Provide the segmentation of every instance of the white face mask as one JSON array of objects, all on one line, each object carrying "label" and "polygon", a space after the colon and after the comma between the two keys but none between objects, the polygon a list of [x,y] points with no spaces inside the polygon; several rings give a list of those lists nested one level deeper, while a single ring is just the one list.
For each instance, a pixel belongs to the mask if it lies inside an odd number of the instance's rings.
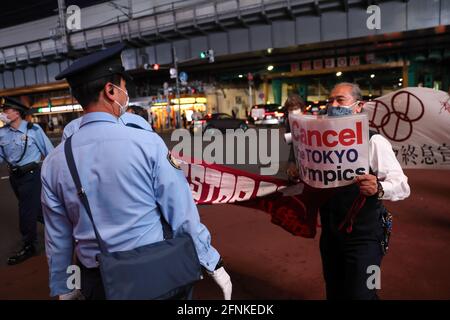
[{"label": "white face mask", "polygon": [[301,115],[302,113],[301,109],[295,109],[291,111],[290,110],[289,114],[296,115]]},{"label": "white face mask", "polygon": [[113,86],[120,90],[121,91],[126,95],[127,99],[125,104],[123,105],[114,100],[115,103],[119,105],[120,109],[120,116],[122,116],[126,111],[128,109],[129,99],[128,93],[119,87],[113,84]]},{"label": "white face mask", "polygon": [[9,125],[12,121],[9,119],[5,113],[0,113],[0,121],[4,123],[5,125]]}]

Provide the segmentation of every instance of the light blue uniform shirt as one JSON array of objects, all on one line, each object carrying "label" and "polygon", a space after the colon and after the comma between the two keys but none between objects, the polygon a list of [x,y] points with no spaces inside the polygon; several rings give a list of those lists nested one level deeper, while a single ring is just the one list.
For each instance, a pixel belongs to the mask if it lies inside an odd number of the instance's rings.
[{"label": "light blue uniform shirt", "polygon": [[[142,117],[132,113],[126,112],[119,118],[118,122],[125,125],[129,123],[137,125],[143,129],[149,131],[153,131],[149,123]],[[61,141],[62,142],[65,140],[79,129],[81,123],[82,117],[73,120],[66,125],[64,129]]]},{"label": "light blue uniform shirt", "polygon": [[78,117],[80,118],[77,118],[68,123],[64,128],[61,140],[61,142],[65,141],[65,140],[79,130],[81,123],[83,117]]},{"label": "light blue uniform shirt", "polygon": [[[0,129],[0,163],[6,161],[13,165],[23,166],[32,162],[40,162],[42,156],[47,156],[54,148],[51,142],[39,125],[34,124],[32,128],[27,131],[27,127],[28,121],[22,120],[17,130],[8,125]],[[18,161],[24,151],[25,145],[26,135],[28,135],[27,149],[25,155],[19,163]]]},{"label": "light blue uniform shirt", "polygon": [[[187,232],[193,238],[200,262],[206,269],[213,271],[219,259],[219,254],[211,245],[210,233],[200,221],[199,215],[183,171],[174,167],[168,160],[168,150],[163,141],[156,133],[129,127],[119,124],[116,118],[107,113],[95,112],[82,116],[80,130],[73,135],[72,145],[75,161],[83,187],[89,200],[93,217],[99,232],[109,252],[129,250],[152,243],[163,240],[163,233],[160,217],[161,213],[173,229],[175,235]],[[91,222],[77,194],[76,188],[68,169],[63,142],[45,159],[42,169],[42,201],[46,234],[46,251],[50,270],[49,279],[52,296],[70,292],[66,285],[67,275],[67,267],[72,264],[73,238],[75,239],[75,252],[82,264],[88,268],[96,267],[95,256],[100,252]]]},{"label": "light blue uniform shirt", "polygon": [[150,124],[143,117],[139,115],[128,112],[126,112],[119,118],[119,122],[121,122],[125,125],[130,124],[134,124],[145,130],[153,131]]}]

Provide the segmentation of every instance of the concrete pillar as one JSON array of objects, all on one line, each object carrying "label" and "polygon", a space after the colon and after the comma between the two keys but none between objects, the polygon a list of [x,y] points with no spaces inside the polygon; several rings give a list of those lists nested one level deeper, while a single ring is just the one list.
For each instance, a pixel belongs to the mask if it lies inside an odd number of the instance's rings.
[{"label": "concrete pillar", "polygon": [[[407,79],[406,77],[407,83],[405,83],[405,86],[412,87],[413,87],[417,86],[417,79],[416,75],[417,67],[417,63],[411,61],[409,67],[408,65]],[[405,79],[404,80],[405,82]]]},{"label": "concrete pillar", "polygon": [[282,83],[283,82],[279,79],[273,79],[272,82],[272,90],[275,104],[280,104],[281,106]]}]

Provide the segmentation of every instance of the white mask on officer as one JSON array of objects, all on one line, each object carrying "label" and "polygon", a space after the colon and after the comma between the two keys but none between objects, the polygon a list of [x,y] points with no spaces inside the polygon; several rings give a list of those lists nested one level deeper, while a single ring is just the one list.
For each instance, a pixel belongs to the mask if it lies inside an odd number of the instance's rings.
[{"label": "white mask on officer", "polygon": [[12,121],[8,118],[6,114],[2,112],[1,114],[0,112],[0,121],[4,123],[5,125],[9,125]]},{"label": "white mask on officer", "polygon": [[129,102],[129,98],[128,93],[119,87],[113,84],[113,86],[120,90],[121,91],[126,95],[127,99],[125,104],[123,105],[122,105],[118,102],[115,99],[114,101],[118,106],[119,104],[120,110],[120,116],[122,116],[126,111],[128,107]]}]

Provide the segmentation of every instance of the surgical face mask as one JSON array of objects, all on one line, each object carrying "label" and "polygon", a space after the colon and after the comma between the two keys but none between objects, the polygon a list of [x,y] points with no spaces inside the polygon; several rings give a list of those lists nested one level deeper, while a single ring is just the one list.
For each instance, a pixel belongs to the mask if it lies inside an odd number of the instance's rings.
[{"label": "surgical face mask", "polygon": [[328,116],[338,117],[341,116],[351,115],[353,113],[353,109],[352,107],[356,104],[360,102],[358,101],[357,101],[349,106],[339,106],[335,107],[331,106],[328,106],[327,111]]},{"label": "surgical face mask", "polygon": [[122,105],[118,102],[114,100],[115,103],[119,105],[120,109],[120,116],[122,116],[126,111],[128,107],[129,102],[129,98],[128,93],[119,87],[115,85],[112,85],[121,91],[126,95],[127,99],[125,104],[123,105]]},{"label": "surgical face mask", "polygon": [[12,121],[9,119],[5,113],[0,113],[0,121],[4,123],[5,125],[9,125]]},{"label": "surgical face mask", "polygon": [[294,115],[301,115],[302,113],[301,109],[295,109],[289,112],[290,116],[291,114]]}]

